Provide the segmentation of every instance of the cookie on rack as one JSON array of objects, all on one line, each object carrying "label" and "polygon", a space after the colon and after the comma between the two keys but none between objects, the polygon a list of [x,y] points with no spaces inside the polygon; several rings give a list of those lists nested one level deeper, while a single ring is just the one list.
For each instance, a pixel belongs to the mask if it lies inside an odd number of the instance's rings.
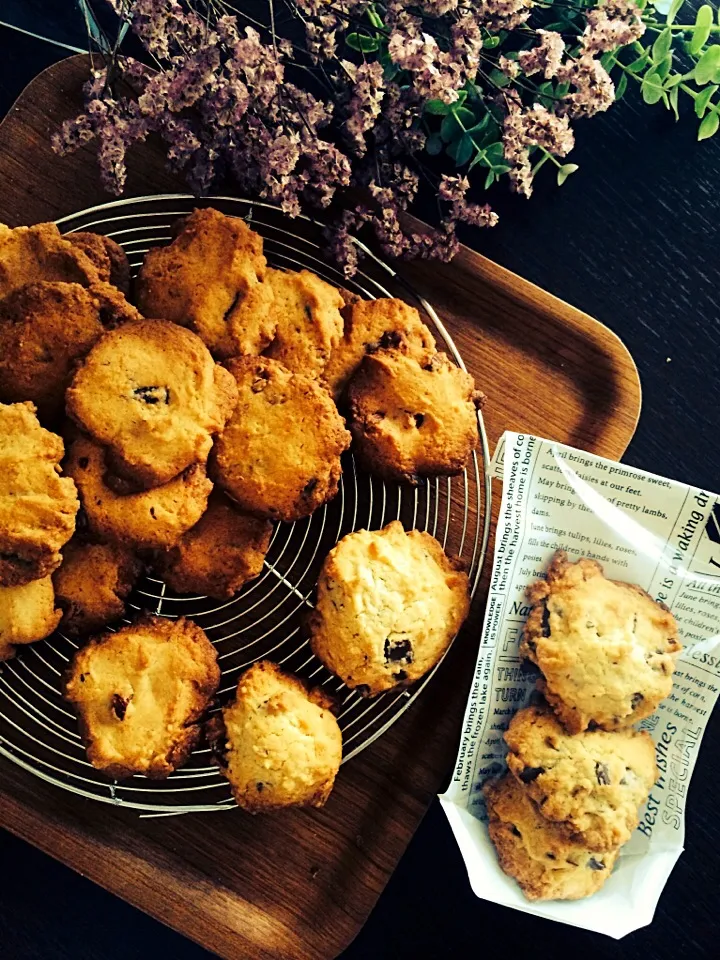
[{"label": "cookie on rack", "polygon": [[406,534],[400,521],[393,521],[380,531],[360,530],[347,535],[330,551],[319,574],[316,605],[309,619],[311,646],[317,657],[349,687],[366,696],[371,696],[415,682],[439,662],[469,612],[469,580],[460,563],[449,558],[438,541],[427,533],[413,530]]},{"label": "cookie on rack", "polygon": [[61,610],[56,607],[52,581],[49,576],[22,585],[0,587],[0,662],[10,659],[15,655],[17,646],[32,643],[47,637],[57,628],[61,615]]},{"label": "cookie on rack", "polygon": [[211,464],[211,475],[241,508],[259,517],[291,521],[307,516],[336,495],[341,471],[340,455],[350,446],[350,436],[330,396],[313,378],[291,372],[280,363],[269,358],[233,358],[226,364],[238,383],[239,400],[234,415],[215,444]]},{"label": "cookie on rack", "polygon": [[147,491],[119,494],[107,483],[111,477],[106,464],[104,448],[85,437],[79,437],[71,443],[65,467],[67,474],[74,479],[81,498],[84,516],[91,534],[103,540],[118,542],[138,550],[166,549],[175,545],[182,536],[199,521],[207,506],[208,498],[213,486],[208,478],[203,464],[195,464],[167,483]]},{"label": "cookie on rack", "polygon": [[75,283],[40,281],[19,288],[0,301],[0,400],[4,402],[32,401],[37,406],[40,419],[55,424],[65,412],[65,392],[77,361],[86,355],[105,331],[129,320],[140,320],[140,315],[116,288],[104,282],[85,287]]},{"label": "cookie on rack", "polygon": [[235,380],[224,368],[215,363],[206,347],[196,335],[170,322],[149,320],[126,324],[105,334],[87,355],[74,376],[66,395],[67,411],[77,424],[100,443],[110,448],[113,471],[143,487],[154,487],[168,482],[194,463],[204,463],[211,449],[213,436],[221,430],[231,415],[237,399]]},{"label": "cookie on rack", "polygon": [[158,779],[165,778],[185,762],[199,739],[202,719],[219,685],[220,675],[215,648],[200,627],[184,617],[172,620],[146,615],[135,623],[92,639],[75,654],[66,675],[63,695],[76,709],[82,738],[91,764],[113,780],[139,774]]},{"label": "cookie on rack", "polygon": [[129,261],[122,247],[111,238],[91,232],[80,231],[65,235],[65,239],[78,248],[84,253],[97,269],[100,279],[113,285],[126,295],[129,293],[131,275]]},{"label": "cookie on rack", "polygon": [[479,440],[477,414],[482,396],[476,389],[473,378],[451,362],[445,354],[439,352],[425,362],[399,349],[382,349],[365,357],[361,367],[349,386],[350,426],[360,462],[371,472],[388,480],[416,482],[420,476],[455,476],[465,468]]},{"label": "cookie on rack", "polygon": [[256,577],[262,572],[273,529],[272,523],[245,513],[236,508],[226,496],[218,491],[211,494],[206,511],[196,525],[183,535],[174,547],[157,555],[154,562],[154,569],[170,588],[179,594],[197,594],[218,599],[228,598],[236,594],[246,582]]},{"label": "cookie on rack", "polygon": [[68,636],[75,637],[99,631],[125,614],[125,602],[142,570],[142,564],[133,551],[124,545],[112,543],[93,543],[74,538],[63,549],[61,566],[52,574],[57,602],[62,611],[61,631]]},{"label": "cookie on rack", "polygon": [[32,402],[0,405],[0,586],[15,586],[48,576],[61,562],[60,550],[73,534],[78,506],[77,492],[73,480],[61,476],[60,462],[65,451],[61,437],[41,427]]},{"label": "cookie on rack", "polygon": [[278,324],[273,341],[264,354],[280,362],[291,371],[313,377],[320,377],[334,348],[338,344],[343,332],[343,320],[340,310],[344,302],[340,291],[306,269],[299,272],[267,269],[266,282],[272,287],[274,298],[272,312]]},{"label": "cookie on rack", "polygon": [[489,818],[488,828],[502,870],[517,882],[528,900],[575,900],[587,897],[598,891],[608,879],[618,855],[618,850],[600,851],[581,842],[568,839],[560,826],[544,818],[521,784],[509,773],[498,781],[487,784],[484,790]]},{"label": "cookie on rack", "polygon": [[569,838],[582,843],[594,850],[611,850],[626,842],[638,824],[638,810],[646,801],[658,774],[653,740],[647,732],[631,729],[608,732],[599,729],[570,736],[547,704],[524,708],[514,715],[504,738],[509,748],[507,759],[508,767],[537,804],[543,817],[557,823]]},{"label": "cookie on rack", "polygon": [[267,660],[255,663],[241,675],[234,700],[208,723],[208,733],[223,774],[227,777],[238,805],[249,812],[257,813],[291,807],[322,807],[330,795],[342,758],[342,736],[333,712],[333,701],[320,687],[310,688],[300,679]]},{"label": "cookie on rack", "polygon": [[29,283],[40,281],[54,281],[75,282],[88,287],[101,279],[95,266],[82,250],[63,237],[54,223],[41,223],[30,227],[24,226],[12,229],[0,223],[0,298]]},{"label": "cookie on rack", "polygon": [[520,653],[538,666],[544,675],[538,686],[567,729],[574,734],[595,726],[611,731],[629,726],[652,714],[660,703],[671,691],[675,657],[681,650],[677,624],[671,612],[636,585],[605,578],[602,566],[594,560],[583,558],[571,563],[563,550],[553,556],[546,579],[538,581],[528,589],[531,609],[523,631]]},{"label": "cookie on rack", "polygon": [[324,379],[335,399],[339,400],[352,377],[358,370],[365,356],[382,348],[401,347],[422,364],[428,362],[436,352],[435,340],[429,328],[423,323],[417,310],[398,298],[383,298],[366,300],[346,291],[342,291],[344,303],[342,312],[344,319],[343,336],[334,348],[323,374]]},{"label": "cookie on rack", "polygon": [[145,316],[160,317],[188,327],[199,335],[216,357],[223,358],[239,354],[256,355],[269,345],[275,332],[275,323],[271,312],[273,293],[265,278],[266,265],[262,238],[241,219],[227,216],[212,208],[196,210],[177,224],[175,238],[169,246],[152,248],[146,255],[137,280],[138,307]]}]

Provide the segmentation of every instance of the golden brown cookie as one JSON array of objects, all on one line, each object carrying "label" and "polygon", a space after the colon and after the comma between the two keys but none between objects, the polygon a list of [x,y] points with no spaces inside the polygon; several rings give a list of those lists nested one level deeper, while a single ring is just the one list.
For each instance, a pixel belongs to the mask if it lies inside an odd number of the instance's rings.
[{"label": "golden brown cookie", "polygon": [[80,437],[71,444],[65,468],[68,475],[74,479],[78,488],[89,530],[100,539],[109,539],[139,549],[164,549],[174,546],[183,534],[197,523],[205,510],[212,485],[207,476],[203,465],[195,464],[166,484],[146,491],[119,495],[106,481],[107,471],[104,449],[87,438]]},{"label": "golden brown cookie", "polygon": [[176,237],[169,246],[152,248],[146,256],[137,281],[138,306],[144,315],[164,318],[188,327],[199,335],[216,357],[225,358],[238,354],[259,354],[272,340],[276,328],[271,314],[272,290],[264,281],[266,267],[262,238],[241,219],[226,216],[213,208],[198,209],[179,223]]},{"label": "golden brown cookie", "polygon": [[381,531],[360,530],[345,536],[327,556],[318,579],[316,606],[309,619],[312,650],[318,658],[350,687],[369,697],[418,680],[439,661],[469,612],[469,580],[456,562],[447,557],[438,541],[427,533],[413,530],[406,534],[400,521],[393,521]]},{"label": "golden brown cookie", "polygon": [[502,870],[516,881],[528,900],[575,900],[587,897],[598,891],[609,878],[619,851],[599,851],[580,842],[568,839],[558,825],[544,818],[519,782],[509,773],[484,789],[489,817],[488,829]]},{"label": "golden brown cookie", "polygon": [[312,378],[292,373],[276,361],[266,358],[235,358],[227,363],[238,384],[239,400],[235,413],[223,433],[216,441],[211,462],[211,472],[214,479],[243,509],[260,517],[292,521],[308,515],[336,495],[341,472],[340,455],[349,447],[350,437],[333,402],[325,390]]},{"label": "golden brown cookie", "polygon": [[341,731],[331,710],[334,702],[318,687],[310,689],[296,676],[283,672],[280,667],[266,660],[254,664],[240,676],[235,699],[207,726],[222,770],[229,781],[237,804],[251,814],[291,807],[322,807],[328,799],[342,759]]},{"label": "golden brown cookie", "polygon": [[646,801],[658,774],[653,740],[647,732],[630,729],[611,732],[599,730],[569,735],[548,705],[524,708],[515,714],[504,737],[510,751],[507,757],[509,769],[525,787],[528,794],[538,805],[543,817],[558,823],[568,838],[582,843],[594,850],[612,850],[628,840],[638,823],[638,810]]},{"label": "golden brown cookie", "polygon": [[191,332],[167,321],[140,321],[106,333],[91,350],[74,376],[66,395],[67,411],[98,442],[111,448],[113,471],[146,487],[157,486],[168,482],[194,463],[204,463],[212,446],[212,437],[221,430],[233,411],[238,396],[234,378],[214,361],[201,340]]},{"label": "golden brown cookie", "polygon": [[439,353],[422,365],[417,359],[398,350],[379,350],[374,354],[366,356],[360,369],[349,386],[350,426],[360,462],[369,471],[386,479],[416,483],[419,476],[450,476],[462,472],[478,442],[477,408],[482,399],[471,376],[453,364],[445,354]]},{"label": "golden brown cookie", "polygon": [[681,650],[676,622],[671,612],[635,585],[605,579],[600,563],[586,558],[571,563],[563,551],[558,551],[551,561],[546,580],[538,581],[528,589],[531,610],[523,631],[520,653],[536,664],[544,674],[539,687],[568,730],[574,734],[593,726],[611,730],[627,727],[652,714],[660,703],[671,691],[675,657]]},{"label": "golden brown cookie", "polygon": [[392,298],[381,298],[374,300],[363,300],[356,295],[343,291],[344,307],[342,311],[344,319],[344,330],[342,338],[334,348],[324,372],[323,377],[336,400],[342,395],[349,381],[359,368],[366,354],[373,353],[382,348],[400,348],[423,364],[428,362],[436,352],[435,340],[429,328],[423,323],[417,310],[400,300]]},{"label": "golden brown cookie", "polygon": [[19,288],[0,301],[0,400],[4,402],[31,401],[36,404],[40,419],[54,424],[64,413],[65,393],[77,360],[85,356],[105,331],[129,320],[142,319],[137,310],[129,304],[118,290],[104,282],[87,287],[74,283],[40,281]]},{"label": "golden brown cookie", "polygon": [[76,488],[71,479],[60,476],[60,462],[65,451],[61,438],[40,426],[32,403],[0,404],[0,586],[12,586],[47,577],[61,562],[60,549],[73,535],[78,504]]},{"label": "golden brown cookie", "polygon": [[28,227],[18,227],[14,230],[0,223],[0,299],[25,284],[40,281],[57,281],[74,282],[87,286],[101,281],[97,269],[84,252],[62,237],[56,225],[52,223],[43,223]]},{"label": "golden brown cookie", "polygon": [[101,279],[111,284],[127,296],[130,286],[130,265],[127,257],[121,246],[109,237],[90,232],[79,231],[65,235],[65,239],[82,251],[95,266]]},{"label": "golden brown cookie", "polygon": [[209,500],[207,509],[198,523],[185,534],[172,549],[157,555],[154,564],[155,571],[173,591],[183,594],[196,594],[221,599],[233,596],[246,582],[261,574],[272,534],[273,526],[270,522],[241,512],[221,492],[214,492]]},{"label": "golden brown cookie", "polygon": [[141,572],[143,566],[131,549],[120,544],[106,544],[85,542],[74,538],[63,549],[62,565],[53,573],[53,581],[57,603],[63,611],[61,631],[68,636],[73,637],[98,631],[124,615],[125,601]]},{"label": "golden brown cookie", "polygon": [[16,654],[16,646],[32,643],[50,635],[57,628],[61,615],[61,610],[56,608],[52,581],[50,577],[45,577],[23,585],[0,587],[0,661],[11,659]]},{"label": "golden brown cookie", "polygon": [[307,270],[297,272],[267,269],[266,281],[272,288],[274,296],[272,313],[277,323],[276,335],[264,355],[280,362],[291,371],[313,377],[320,377],[333,350],[343,334],[343,319],[339,309],[343,304],[343,298],[338,289],[325,282],[321,278]]},{"label": "golden brown cookie", "polygon": [[217,689],[221,677],[215,649],[200,627],[184,617],[174,620],[148,616],[117,631],[93,638],[75,654],[66,677],[64,696],[76,708],[81,733],[90,762],[111,779],[122,779],[138,773],[156,779],[165,778],[185,762],[198,741],[201,731],[200,721]]}]

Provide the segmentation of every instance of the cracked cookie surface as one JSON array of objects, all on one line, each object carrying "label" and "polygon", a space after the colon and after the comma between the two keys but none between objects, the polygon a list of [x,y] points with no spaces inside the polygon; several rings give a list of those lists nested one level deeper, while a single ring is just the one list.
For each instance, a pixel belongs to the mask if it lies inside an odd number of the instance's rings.
[{"label": "cracked cookie surface", "polygon": [[0,661],[11,659],[16,653],[16,646],[32,643],[47,637],[57,628],[61,615],[61,610],[56,606],[52,580],[49,576],[17,586],[0,587]]}]

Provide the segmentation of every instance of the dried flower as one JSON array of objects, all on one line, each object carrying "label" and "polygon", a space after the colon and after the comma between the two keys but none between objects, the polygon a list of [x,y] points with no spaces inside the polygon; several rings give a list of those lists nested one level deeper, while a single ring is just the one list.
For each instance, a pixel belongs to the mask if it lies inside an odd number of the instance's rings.
[{"label": "dried flower", "polygon": [[576,60],[563,65],[556,73],[557,78],[570,84],[576,90],[564,98],[563,103],[559,105],[559,111],[572,118],[589,117],[606,110],[613,104],[615,96],[615,87],[609,75],[600,62],[590,54],[585,53]]},{"label": "dried flower", "polygon": [[509,174],[512,185],[515,191],[529,198],[532,192],[532,169],[529,157],[531,148],[539,147],[553,155],[563,157],[567,155],[574,146],[574,139],[567,117],[554,115],[544,106],[537,104],[529,109],[513,109],[505,119],[503,127],[503,147],[505,159],[512,166]]},{"label": "dried flower", "polygon": [[587,53],[602,53],[634,42],[644,35],[646,27],[641,18],[641,11],[632,0],[608,0],[599,7],[588,11],[587,16],[587,23],[581,42],[583,50]]},{"label": "dried flower", "polygon": [[381,106],[385,91],[382,65],[376,62],[361,65],[356,68],[352,63],[345,63],[345,69],[352,76],[354,83],[347,111],[348,117],[345,123],[345,128],[352,141],[354,150],[357,156],[363,156],[367,150],[364,134],[372,128],[381,111]]},{"label": "dried flower", "polygon": [[565,47],[565,43],[560,33],[538,29],[536,34],[540,40],[539,44],[531,50],[521,51],[518,55],[518,67],[528,78],[536,73],[541,72],[546,80],[554,78],[561,65]]}]

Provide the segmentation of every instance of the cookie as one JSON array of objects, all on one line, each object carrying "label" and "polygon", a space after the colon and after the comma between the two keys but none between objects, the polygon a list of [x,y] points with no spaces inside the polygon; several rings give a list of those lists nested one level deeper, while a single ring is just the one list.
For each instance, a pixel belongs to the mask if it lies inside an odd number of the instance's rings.
[{"label": "cookie", "polygon": [[82,738],[91,764],[111,779],[123,779],[134,774],[142,774],[155,779],[165,778],[185,762],[198,741],[201,731],[200,721],[219,685],[220,675],[215,648],[200,627],[183,616],[175,620],[146,616],[136,623],[92,639],[74,655],[65,680],[64,696],[76,709]]},{"label": "cookie", "polygon": [[638,810],[646,801],[658,774],[653,740],[647,732],[630,729],[611,732],[599,730],[569,735],[548,705],[527,707],[515,714],[504,737],[509,749],[507,761],[510,770],[525,787],[528,794],[538,805],[543,817],[561,825],[568,837],[596,850],[609,850],[626,843],[638,823]]},{"label": "cookie", "polygon": [[192,594],[222,599],[234,596],[246,582],[258,576],[262,571],[273,530],[271,522],[240,512],[221,492],[214,492],[209,499],[208,507],[199,522],[184,535],[173,548],[157,555],[154,561],[154,570],[173,591],[182,594]]},{"label": "cookie", "polygon": [[274,296],[272,312],[277,324],[275,338],[264,354],[280,362],[291,371],[314,377],[321,376],[333,349],[343,334],[343,319],[339,309],[344,304],[340,291],[306,269],[298,272],[267,269],[266,280],[272,288]]},{"label": "cookie", "polygon": [[65,392],[77,361],[86,355],[105,331],[129,320],[140,320],[140,315],[115,288],[104,282],[87,287],[74,283],[41,281],[23,286],[0,301],[0,400],[8,403],[29,400],[36,404],[40,419],[54,424],[63,416],[65,407]]},{"label": "cookie", "polygon": [[29,283],[40,281],[57,281],[74,282],[87,286],[101,281],[97,269],[83,251],[62,237],[56,225],[52,223],[43,223],[28,227],[18,227],[14,230],[0,223],[0,298]]},{"label": "cookie", "polygon": [[344,305],[342,312],[344,319],[344,329],[342,338],[333,349],[323,375],[325,381],[336,400],[340,398],[353,375],[357,372],[365,356],[382,348],[401,347],[422,364],[427,363],[436,352],[435,340],[429,328],[423,323],[417,310],[400,300],[392,298],[381,298],[373,300],[363,300],[354,294],[342,290]]},{"label": "cookie", "polygon": [[122,543],[136,549],[166,549],[175,545],[182,536],[199,521],[206,508],[212,484],[207,477],[203,464],[195,464],[166,484],[146,491],[119,495],[106,481],[107,469],[103,448],[83,436],[71,443],[65,467],[67,474],[76,481],[89,531],[99,538]]},{"label": "cookie", "polygon": [[544,818],[519,782],[509,773],[501,779],[486,786],[484,790],[489,818],[488,828],[502,870],[516,881],[528,900],[575,900],[587,897],[598,891],[608,879],[618,855],[617,851],[598,851],[580,842],[569,840],[558,825]]},{"label": "cookie", "polygon": [[28,402],[9,405],[0,404],[0,586],[19,585],[48,576],[61,562],[60,550],[73,534],[78,503],[76,487],[71,479],[60,476],[60,462],[65,451],[61,438],[40,426],[33,404]]},{"label": "cookie", "polygon": [[469,579],[456,562],[447,557],[438,541],[427,533],[413,530],[406,534],[400,521],[393,521],[381,531],[360,530],[345,536],[329,553],[319,574],[316,605],[309,619],[311,645],[315,655],[350,687],[369,697],[416,681],[437,664],[469,612]]},{"label": "cookie", "polygon": [[16,654],[16,646],[32,643],[50,635],[57,628],[61,615],[61,610],[56,608],[52,581],[50,577],[45,577],[23,585],[0,587],[0,662],[10,659]]},{"label": "cookie", "polygon": [[256,813],[290,807],[322,807],[330,795],[342,758],[342,741],[339,726],[331,710],[334,702],[318,687],[310,690],[301,680],[268,661],[254,663],[240,678],[235,698],[209,725],[208,737],[213,743],[223,773],[230,783],[237,804],[248,812]]},{"label": "cookie", "polygon": [[74,538],[64,547],[62,563],[52,576],[57,602],[63,612],[60,628],[66,636],[75,637],[100,630],[125,614],[125,601],[142,571],[142,564],[130,548],[117,544],[88,543]]},{"label": "cookie", "polygon": [[238,384],[239,400],[235,413],[223,433],[216,441],[211,462],[211,475],[241,508],[260,517],[290,521],[306,516],[336,495],[341,474],[340,456],[350,445],[350,436],[332,400],[324,389],[312,378],[292,373],[279,363],[268,358],[235,358],[227,363]]},{"label": "cookie", "polygon": [[600,564],[589,558],[570,563],[564,551],[557,551],[551,562],[546,579],[537,582],[528,589],[531,610],[523,630],[520,653],[538,666],[544,675],[538,686],[571,734],[593,727],[612,730],[629,726],[652,714],[660,703],[671,691],[675,655],[681,651],[676,621],[670,611],[637,586],[607,579]]},{"label": "cookie", "polygon": [[422,365],[417,359],[398,350],[380,350],[366,357],[349,387],[350,427],[360,462],[369,471],[388,480],[415,482],[422,476],[449,476],[461,473],[466,466],[479,440],[477,411],[482,396],[475,389],[473,378],[450,361],[445,354],[438,353]]},{"label": "cookie", "polygon": [[125,295],[129,294],[130,284],[130,265],[127,257],[121,246],[109,237],[89,232],[81,231],[65,235],[65,239],[82,251],[95,266],[101,279],[117,288]]},{"label": "cookie", "polygon": [[224,358],[238,354],[258,355],[271,341],[276,329],[271,312],[272,288],[264,282],[266,267],[262,238],[248,227],[243,220],[226,216],[213,208],[196,210],[178,224],[176,237],[169,246],[153,248],[147,253],[137,280],[138,307],[144,315],[173,321],[194,330],[217,357]]},{"label": "cookie", "polygon": [[154,487],[168,482],[194,463],[205,463],[212,445],[212,437],[221,430],[233,411],[237,397],[235,381],[225,369],[216,364],[200,339],[189,331],[166,321],[143,321],[127,324],[105,334],[91,350],[75,374],[66,395],[67,412],[97,442],[110,447],[113,471],[145,487]]}]

